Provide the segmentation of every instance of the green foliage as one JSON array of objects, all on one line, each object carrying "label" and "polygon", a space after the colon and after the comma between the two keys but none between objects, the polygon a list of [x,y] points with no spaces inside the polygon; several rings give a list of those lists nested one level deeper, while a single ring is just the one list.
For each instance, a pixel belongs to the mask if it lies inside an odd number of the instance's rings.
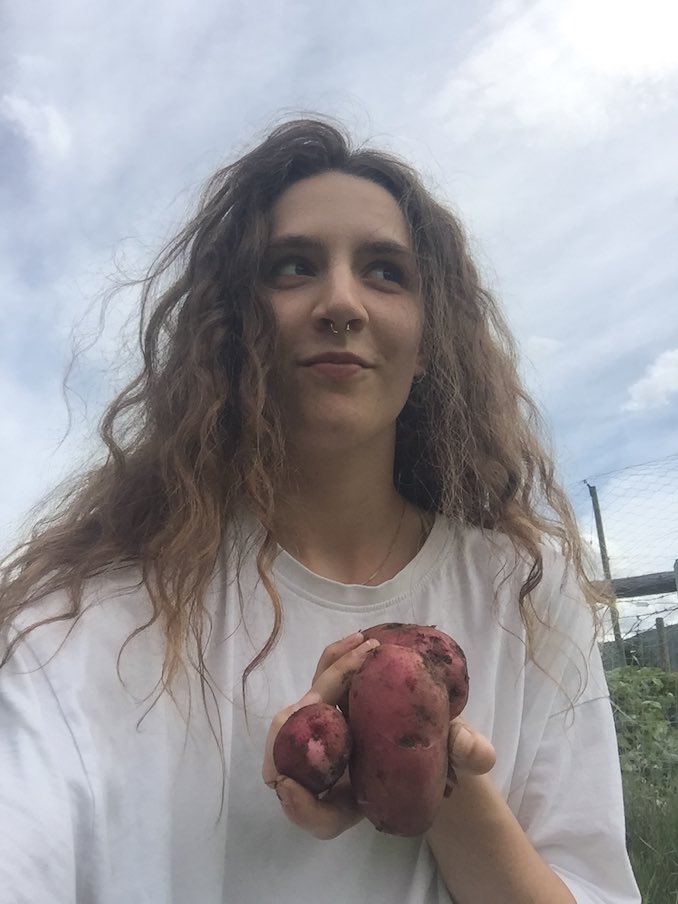
[{"label": "green foliage", "polygon": [[626,666],[610,671],[607,676],[614,712],[622,771],[641,778],[654,787],[660,789],[673,781],[678,773],[678,731],[675,726],[678,691],[678,674],[665,672],[657,668]]},{"label": "green foliage", "polygon": [[678,904],[678,735],[676,702],[678,698],[678,674],[665,672],[656,668],[627,666],[610,671],[607,676],[614,712],[623,777],[628,851],[644,904]]},{"label": "green foliage", "polygon": [[668,784],[660,793],[640,777],[627,772],[624,776],[624,795],[627,831],[627,846],[634,873],[639,886],[644,904],[678,904],[678,781]]}]

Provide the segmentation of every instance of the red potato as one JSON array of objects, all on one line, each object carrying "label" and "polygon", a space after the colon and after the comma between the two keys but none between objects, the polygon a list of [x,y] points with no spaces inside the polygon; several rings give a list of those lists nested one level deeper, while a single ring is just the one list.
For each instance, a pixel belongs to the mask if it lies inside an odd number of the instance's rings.
[{"label": "red potato", "polygon": [[448,635],[432,626],[396,623],[384,623],[362,631],[365,640],[376,638],[381,644],[394,644],[414,650],[422,656],[426,664],[438,673],[448,692],[450,707],[450,720],[456,718],[467,704],[469,683],[466,658],[460,646]]},{"label": "red potato", "polygon": [[349,712],[354,745],[349,767],[349,773],[353,790],[361,810],[377,829],[394,835],[413,836],[422,834],[431,826],[445,794],[448,771],[449,706],[447,690],[438,676],[428,667],[420,653],[400,646],[384,644],[373,651],[353,679],[350,690]]},{"label": "red potato", "polygon": [[319,794],[333,786],[345,771],[352,748],[351,732],[344,718],[336,708],[324,703],[314,703],[301,708],[292,714],[279,731],[274,743],[273,752],[274,763],[280,774],[290,777],[301,784],[314,794]]},{"label": "red potato", "polygon": [[350,750],[349,777],[361,811],[382,832],[407,836],[423,834],[432,824],[443,798],[449,794],[455,781],[448,754],[449,722],[460,714],[468,698],[468,674],[464,652],[452,638],[432,626],[390,623],[377,625],[362,632],[366,639],[376,638],[380,643],[353,677],[349,690],[340,704],[350,728],[337,708],[321,704],[304,707],[292,715],[277,735],[274,747],[274,761],[280,773],[291,777],[316,794],[332,786],[344,772]]},{"label": "red potato", "polygon": [[[361,631],[365,639],[376,639],[382,644],[393,644],[411,649],[422,655],[427,666],[436,671],[447,688],[450,705],[450,720],[456,718],[467,704],[469,681],[466,658],[462,648],[448,635],[432,626],[398,623],[383,623]],[[345,717],[349,718],[349,695],[348,690],[338,705]]]}]

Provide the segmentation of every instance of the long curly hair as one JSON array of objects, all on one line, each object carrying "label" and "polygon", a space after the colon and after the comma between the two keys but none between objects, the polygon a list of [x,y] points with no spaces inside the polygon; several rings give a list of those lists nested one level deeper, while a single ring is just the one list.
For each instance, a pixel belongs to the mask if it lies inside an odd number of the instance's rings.
[{"label": "long curly hair", "polygon": [[142,630],[159,621],[167,644],[159,691],[168,690],[189,657],[205,687],[206,590],[236,511],[245,502],[266,531],[255,561],[274,610],[273,632],[242,675],[243,694],[248,674],[270,653],[280,633],[283,609],[270,572],[276,549],[274,530],[277,490],[286,474],[285,443],[280,414],[268,389],[276,348],[275,321],[264,290],[264,263],[269,237],[271,208],[284,191],[299,180],[331,170],[371,180],[394,196],[409,226],[425,305],[423,348],[428,370],[414,386],[397,422],[394,482],[401,495],[423,509],[505,534],[529,565],[517,601],[531,643],[530,594],[543,578],[542,542],[555,539],[574,568],[594,613],[605,597],[586,577],[581,543],[571,507],[555,479],[552,458],[541,438],[543,431],[537,407],[520,383],[514,341],[496,301],[482,284],[459,220],[431,196],[414,170],[394,156],[364,146],[354,147],[343,129],[328,121],[301,119],[278,126],[258,146],[218,172],[208,181],[195,215],[156,260],[141,283],[140,343],[144,366],[108,407],[99,428],[108,456],[63,493],[59,504],[39,521],[30,538],[15,548],[3,562],[0,589],[0,630],[48,593],[65,590],[63,613],[29,624],[8,643],[0,667],[30,630],[55,620],[78,620],[87,580],[111,568],[132,564],[140,569],[152,606],[152,616]]}]

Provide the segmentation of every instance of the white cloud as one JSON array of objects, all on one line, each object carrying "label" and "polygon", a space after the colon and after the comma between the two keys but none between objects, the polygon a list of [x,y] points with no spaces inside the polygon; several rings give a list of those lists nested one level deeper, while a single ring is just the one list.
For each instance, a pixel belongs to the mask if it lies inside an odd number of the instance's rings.
[{"label": "white cloud", "polygon": [[433,98],[431,114],[449,124],[448,129],[468,139],[486,127],[500,134],[523,128],[567,145],[606,134],[614,124],[622,122],[631,87],[642,96],[645,109],[671,104],[669,82],[678,77],[678,62],[673,37],[678,26],[678,9],[672,0],[651,0],[643,5],[625,0],[573,0],[565,5],[558,0],[542,0],[522,9],[507,3],[503,21],[497,21],[496,11],[486,23],[487,29]]},{"label": "white cloud", "polygon": [[86,433],[81,424],[76,424],[73,433],[66,439],[67,413],[58,384],[54,381],[47,389],[43,388],[38,392],[29,389],[0,369],[0,398],[2,402],[0,413],[0,472],[5,476],[0,502],[0,556],[8,552],[11,546],[19,539],[23,520],[31,506],[35,505],[48,490],[67,477],[78,461],[83,461],[90,450]]},{"label": "white cloud", "polygon": [[5,94],[0,100],[0,116],[17,132],[30,142],[43,160],[61,160],[68,157],[72,143],[71,132],[61,112],[51,104],[36,104],[20,96]]},{"label": "white cloud", "polygon": [[560,26],[564,36],[581,61],[593,69],[616,78],[638,78],[664,76],[678,71],[678,57],[675,51],[675,35],[678,30],[678,7],[673,0],[644,0],[642,5],[634,0],[571,0],[566,4],[560,4]]},{"label": "white cloud", "polygon": [[622,409],[628,411],[640,411],[668,405],[671,396],[678,393],[678,349],[663,352],[648,368],[644,376],[629,387],[629,398]]},{"label": "white cloud", "polygon": [[525,343],[525,350],[527,355],[530,359],[537,367],[551,359],[562,348],[563,344],[560,340],[550,337],[533,335],[528,338]]},{"label": "white cloud", "polygon": [[521,371],[526,382],[531,391],[541,399],[557,381],[558,374],[562,368],[563,357],[560,353],[565,345],[561,340],[546,336],[536,335],[531,335],[522,343],[521,356]]}]

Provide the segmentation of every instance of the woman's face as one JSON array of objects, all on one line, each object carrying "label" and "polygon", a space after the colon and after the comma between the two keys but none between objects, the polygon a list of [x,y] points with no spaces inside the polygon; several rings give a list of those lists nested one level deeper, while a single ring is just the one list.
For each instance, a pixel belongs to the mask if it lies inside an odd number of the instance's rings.
[{"label": "woman's face", "polygon": [[367,442],[393,443],[396,419],[406,402],[414,376],[423,372],[420,356],[424,309],[418,291],[417,271],[407,224],[398,204],[388,191],[368,180],[333,171],[297,182],[280,197],[272,211],[272,233],[266,261],[268,296],[278,323],[280,352],[276,372],[276,389],[280,395],[288,441],[301,447],[339,450]]}]

